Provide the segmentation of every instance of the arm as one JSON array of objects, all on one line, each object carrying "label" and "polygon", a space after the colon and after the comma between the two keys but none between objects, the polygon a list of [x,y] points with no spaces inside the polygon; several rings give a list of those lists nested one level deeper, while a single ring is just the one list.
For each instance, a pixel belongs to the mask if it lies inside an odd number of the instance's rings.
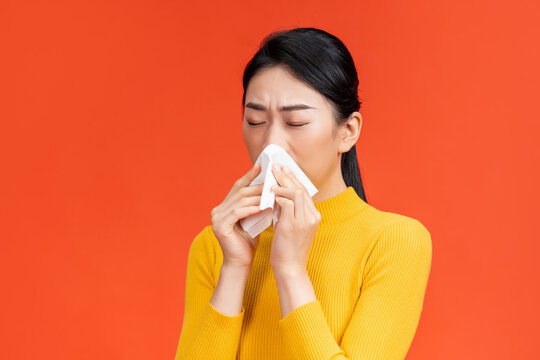
[{"label": "arm", "polygon": [[244,310],[242,303],[245,288],[250,268],[241,269],[222,266],[220,272],[218,281],[214,288],[214,277],[212,271],[215,261],[215,254],[210,243],[212,227],[208,226],[196,236],[191,245],[188,256],[186,278],[184,318],[175,360],[218,359],[235,359],[239,342]]},{"label": "arm", "polygon": [[319,300],[308,302],[296,308],[279,321],[279,328],[288,350],[295,359],[360,360],[401,360],[405,358],[416,331],[423,305],[423,301],[431,266],[432,246],[430,233],[420,222],[412,218],[392,224],[384,230],[375,242],[366,264],[361,293],[348,326],[339,345],[335,340],[326,320]]}]

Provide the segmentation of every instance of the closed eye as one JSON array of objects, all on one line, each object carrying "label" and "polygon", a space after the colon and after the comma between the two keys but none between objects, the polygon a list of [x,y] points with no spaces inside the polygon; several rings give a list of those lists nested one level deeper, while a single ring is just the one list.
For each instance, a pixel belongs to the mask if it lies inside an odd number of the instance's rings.
[{"label": "closed eye", "polygon": [[[297,124],[289,123],[286,125],[288,125],[292,127],[298,127],[306,125],[307,123]],[[252,126],[256,126],[259,125],[264,124],[264,122],[258,123],[254,123],[248,122],[248,124]]]}]

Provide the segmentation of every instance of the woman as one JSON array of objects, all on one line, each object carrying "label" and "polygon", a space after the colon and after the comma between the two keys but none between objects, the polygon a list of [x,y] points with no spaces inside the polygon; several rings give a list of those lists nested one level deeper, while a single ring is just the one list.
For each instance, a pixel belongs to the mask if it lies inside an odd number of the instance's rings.
[{"label": "woman", "polygon": [[184,319],[175,359],[352,359],[363,360],[404,359],[413,339],[419,320],[431,265],[431,234],[418,220],[404,215],[382,211],[367,204],[357,162],[355,144],[359,136],[362,122],[357,94],[358,80],[352,57],[342,42],[327,32],[311,27],[270,33],[246,67],[243,79],[243,137],[253,164],[267,144],[275,143],[287,151],[319,191],[311,198],[301,183],[285,168],[272,170],[279,185],[272,189],[281,208],[279,220],[253,239],[237,224],[239,220],[257,212],[263,185],[248,186],[260,171],[258,164],[235,183],[223,202],[211,211],[212,224],[205,227],[192,242],[188,256]]}]

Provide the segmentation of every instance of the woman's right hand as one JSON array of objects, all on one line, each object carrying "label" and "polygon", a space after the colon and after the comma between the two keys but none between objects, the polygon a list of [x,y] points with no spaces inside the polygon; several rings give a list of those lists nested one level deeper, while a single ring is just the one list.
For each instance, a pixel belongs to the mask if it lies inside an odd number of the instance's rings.
[{"label": "woman's right hand", "polygon": [[251,182],[260,172],[260,164],[256,163],[246,174],[236,181],[228,194],[222,203],[212,209],[211,213],[212,229],[221,247],[223,254],[223,266],[242,267],[248,267],[251,265],[257,244],[259,239],[259,235],[253,238],[240,226],[239,221],[241,219],[260,212],[259,207],[263,186],[263,184],[248,186]]}]

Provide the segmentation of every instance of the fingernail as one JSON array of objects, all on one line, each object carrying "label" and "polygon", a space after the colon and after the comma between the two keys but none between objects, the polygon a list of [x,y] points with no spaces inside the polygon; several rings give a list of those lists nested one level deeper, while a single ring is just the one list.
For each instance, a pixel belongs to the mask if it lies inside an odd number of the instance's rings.
[{"label": "fingernail", "polygon": [[289,174],[290,172],[290,171],[287,167],[283,166],[283,168],[282,168],[285,173]]},{"label": "fingernail", "polygon": [[274,163],[273,165],[274,171],[275,169],[278,173],[280,170],[279,165]]}]

